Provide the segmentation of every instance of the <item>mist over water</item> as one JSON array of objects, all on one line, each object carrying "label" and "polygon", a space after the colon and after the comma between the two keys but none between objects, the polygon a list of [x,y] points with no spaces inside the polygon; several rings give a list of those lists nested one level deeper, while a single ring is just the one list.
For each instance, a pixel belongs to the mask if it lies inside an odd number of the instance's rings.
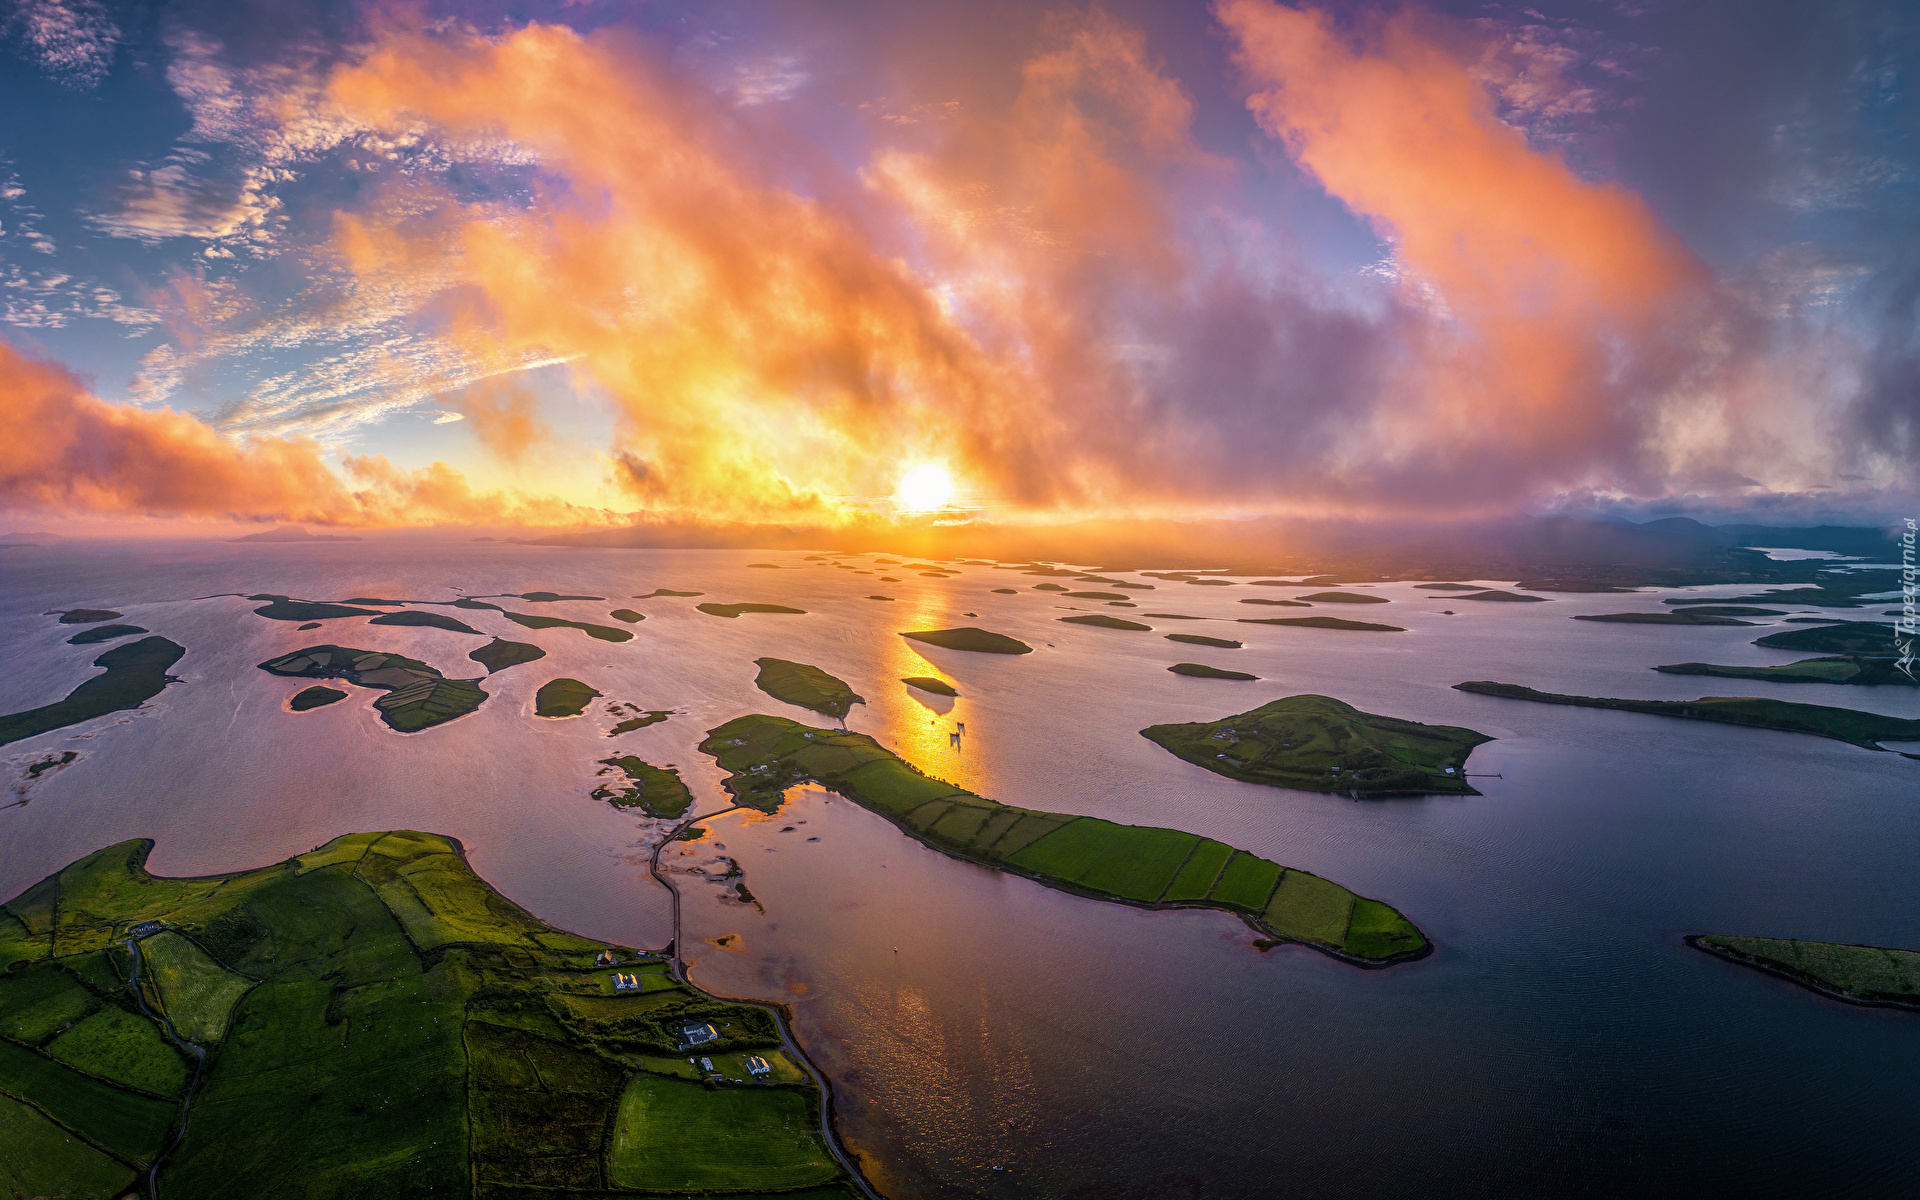
[{"label": "mist over water", "polygon": [[[824,723],[753,688],[757,655],[817,664],[867,698],[847,720],[929,773],[1007,803],[1200,832],[1394,904],[1437,944],[1427,960],[1369,972],[1294,946],[1259,952],[1249,929],[1219,912],[1151,912],[1086,900],[939,855],[844,799],[801,788],[777,815],[728,814],[667,865],[735,858],[760,908],[689,875],[683,933],[695,981],[719,993],[788,1003],[801,1041],[833,1079],[840,1130],[889,1196],[1063,1196],[1904,1194],[1911,1169],[1897,1153],[1920,1119],[1920,1017],[1842,1005],[1683,947],[1683,934],[1711,931],[1920,947],[1911,871],[1920,836],[1920,762],[1809,737],[1456,693],[1451,684],[1482,678],[1577,694],[1675,699],[1730,692],[1920,717],[1913,689],[1788,685],[1655,674],[1659,662],[1783,663],[1805,656],[1751,646],[1766,628],[1593,625],[1571,614],[1660,609],[1661,593],[1490,605],[1383,583],[1390,605],[1313,610],[1408,627],[1394,635],[1153,619],[1141,613],[1271,617],[1239,599],[1287,589],[1156,584],[1131,611],[1031,590],[1036,578],[968,566],[953,580],[855,574],[778,553],[343,544],[9,549],[0,568],[0,708],[13,712],[63,697],[108,645],[74,647],[47,609],[102,606],[187,648],[174,683],[146,707],[3,748],[12,808],[0,811],[0,895],[10,896],[81,855],[127,837],[154,837],[153,871],[190,875],[260,866],[349,831],[409,827],[460,837],[482,876],[544,919],[590,936],[657,948],[672,934],[669,899],[644,868],[660,826],[591,799],[599,760],[617,752],[681,770],[703,811],[724,806],[717,768],[694,748],[710,727],[754,710]],[[1136,734],[1151,723],[1212,719],[1301,691],[1333,695],[1364,710],[1493,734],[1469,763],[1484,796],[1361,802],[1237,783],[1179,761]],[[484,633],[541,645],[548,657],[489,677],[478,713],[412,736],[380,723],[368,688],[304,715],[284,711],[300,682],[255,669],[268,658],[321,642],[406,653],[460,678],[485,638],[339,619],[305,632],[223,592],[428,600],[545,589],[607,598],[507,607],[603,624],[618,606],[646,613],[627,644],[517,626],[493,611],[454,612]],[[600,703],[576,720],[535,719],[533,692],[558,675],[583,679],[615,701],[684,714],[610,741]],[[906,643],[898,630],[975,624],[1029,642],[1029,656],[975,655]],[[712,618],[693,610],[699,601],[788,603],[809,615]],[[1067,604],[1146,621],[1153,634],[1058,624]],[[1255,684],[1176,677],[1164,670],[1184,660],[1260,674]],[[898,680],[931,673],[951,679],[962,696],[933,708]],[[26,785],[24,764],[69,748],[81,759]],[[1167,631],[1242,639],[1237,652],[1166,642]],[[632,599],[659,588],[705,591],[699,598]]]}]

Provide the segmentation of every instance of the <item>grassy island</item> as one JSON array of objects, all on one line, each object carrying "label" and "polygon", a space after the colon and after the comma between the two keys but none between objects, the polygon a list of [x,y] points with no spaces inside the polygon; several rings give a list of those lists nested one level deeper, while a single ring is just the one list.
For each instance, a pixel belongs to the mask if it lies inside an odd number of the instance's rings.
[{"label": "grassy island", "polygon": [[1473,748],[1493,739],[1470,729],[1430,725],[1366,713],[1332,697],[1308,694],[1279,699],[1255,709],[1213,722],[1158,725],[1141,730],[1141,735],[1188,762],[1240,781],[1364,798],[1432,794],[1479,795],[1464,779],[1464,767]]},{"label": "grassy island", "polygon": [[1574,615],[1572,620],[1613,623],[1663,625],[1724,626],[1752,626],[1752,622],[1726,616],[1704,615],[1692,610],[1669,612],[1633,612]]},{"label": "grassy island", "polygon": [[256,597],[250,599],[267,598],[270,602],[254,610],[256,614],[273,620],[306,622],[360,616],[372,617],[382,615],[379,610],[327,602],[302,601],[280,596]]},{"label": "grassy island", "polygon": [[583,712],[590,702],[603,694],[586,683],[575,679],[563,677],[549,681],[536,692],[536,716],[553,719],[576,716]]},{"label": "grassy island", "polygon": [[314,685],[299,692],[289,701],[289,706],[293,712],[302,712],[332,704],[346,698],[347,692],[322,685]]},{"label": "grassy island", "polygon": [[630,624],[639,622],[645,619],[643,614],[629,608],[619,608],[611,611],[609,615],[616,619]]},{"label": "grassy island", "polygon": [[657,588],[652,592],[642,595],[636,595],[631,598],[642,599],[649,599],[663,597],[697,597],[705,593],[697,591],[679,591],[661,588]]},{"label": "grassy island", "polygon": [[1229,648],[1238,649],[1244,645],[1239,641],[1194,634],[1175,633],[1164,635],[1166,639],[1186,644],[1209,646],[1217,648]]},{"label": "grassy island", "polygon": [[1664,701],[1585,697],[1543,692],[1521,686],[1485,681],[1470,681],[1454,685],[1456,689],[1472,693],[1553,704],[1607,709],[1709,721],[1832,738],[1877,751],[1881,741],[1920,741],[1920,722],[1847,709],[1759,698],[1705,697],[1690,701]]},{"label": "grassy island", "polygon": [[864,698],[857,694],[842,680],[814,666],[771,657],[762,657],[755,660],[759,670],[755,683],[764,692],[778,700],[838,719],[844,719],[853,704],[864,704]]},{"label": "grassy island", "polygon": [[550,591],[535,591],[517,594],[521,598],[531,602],[580,601],[602,601],[607,598],[598,596],[561,594]]},{"label": "grassy island", "polygon": [[[663,722],[673,715],[672,710],[640,710],[637,705],[627,704],[624,708],[630,715],[618,722],[615,727],[608,731],[607,736],[613,737],[658,723]],[[617,716],[624,709],[620,703],[616,702],[608,706],[609,714]]]},{"label": "grassy island", "polygon": [[1777,975],[1847,1003],[1920,1009],[1920,952],[1854,944],[1726,935],[1697,935],[1686,938],[1687,944],[1718,957]]},{"label": "grassy island", "polygon": [[1304,595],[1296,598],[1303,601],[1318,603],[1370,604],[1389,603],[1389,598],[1375,595],[1335,591],[1329,591]]},{"label": "grassy island", "polygon": [[1692,662],[1655,666],[1654,670],[1664,673],[1721,677],[1785,683],[1809,682],[1858,685],[1916,686],[1916,681],[1898,669],[1894,659],[1854,656],[1836,656],[1802,660],[1791,664],[1761,667],[1726,665]]},{"label": "grassy island", "polygon": [[100,622],[114,620],[123,616],[119,611],[81,608],[60,612],[59,624],[95,624]]},{"label": "grassy island", "polygon": [[1245,681],[1255,681],[1260,677],[1247,673],[1217,668],[1201,664],[1183,662],[1172,665],[1167,669],[1173,673],[1190,677]]},{"label": "grassy island", "polygon": [[1475,592],[1483,590],[1479,585],[1467,584],[1452,582],[1436,582],[1432,583],[1422,583],[1414,585],[1417,589],[1436,591]]},{"label": "grassy island", "polygon": [[1151,626],[1103,614],[1086,614],[1059,618],[1060,622],[1087,625],[1110,629],[1136,631],[1151,631]]},{"label": "grassy island", "polygon": [[737,618],[744,613],[759,613],[805,615],[807,610],[778,605],[755,603],[724,604],[716,603],[703,603],[695,606],[699,611],[716,617]]},{"label": "grassy island", "polygon": [[1422,956],[1430,947],[1418,930],[1389,905],[1360,897],[1328,880],[1247,854],[1223,843],[1172,829],[1122,825],[1099,819],[1002,805],[922,774],[866,735],[810,727],[777,716],[747,715],[712,729],[700,747],[730,773],[724,785],[739,804],[777,812],[787,788],[814,781],[893,822],[907,834],[944,853],[1093,898],[1150,907],[1200,907],[1232,912],[1276,941],[1298,942],[1362,965],[1378,966]]},{"label": "grassy island", "polygon": [[475,680],[450,680],[426,663],[397,654],[329,645],[307,647],[257,665],[275,675],[311,678],[339,678],[361,687],[384,690],[387,694],[375,700],[375,707],[389,726],[403,733],[419,732],[475,711],[488,697]]},{"label": "grassy island", "polygon": [[468,657],[486,668],[489,674],[517,665],[545,657],[545,651],[537,645],[496,638],[490,643],[471,652]]},{"label": "grassy island", "polygon": [[1241,599],[1239,603],[1252,605],[1273,606],[1312,607],[1308,602],[1296,600],[1287,600],[1264,597],[1249,597]]},{"label": "grassy island", "polygon": [[1032,647],[1016,639],[974,627],[962,627],[953,629],[908,631],[900,633],[903,638],[949,649],[985,653],[1016,655],[1032,652]]},{"label": "grassy island", "polygon": [[141,627],[123,624],[108,624],[85,630],[66,640],[69,645],[82,645],[95,644],[137,634],[149,632]]},{"label": "grassy island", "polygon": [[666,819],[681,817],[692,806],[693,796],[676,771],[651,765],[631,754],[602,760],[605,765],[619,768],[634,786],[620,792],[603,787],[594,792],[595,797],[622,808],[639,807],[651,817]]},{"label": "grassy island", "polygon": [[1495,589],[1487,590],[1459,596],[1461,600],[1515,603],[1549,602],[1549,597],[1511,592]]},{"label": "grassy island", "polygon": [[956,698],[960,695],[957,690],[945,681],[931,677],[918,676],[914,677],[903,677],[901,681],[911,687],[933,694]]},{"label": "grassy island", "polygon": [[480,636],[480,631],[455,618],[442,614],[416,610],[405,610],[375,616],[368,624],[375,626],[423,627],[440,629],[451,632]]},{"label": "grassy island", "polygon": [[1380,623],[1364,622],[1325,616],[1290,618],[1237,618],[1237,622],[1351,631],[1388,632],[1405,632],[1405,628]]},{"label": "grassy island", "polygon": [[1125,596],[1119,593],[1100,591],[1074,591],[1064,593],[1064,597],[1108,601],[1120,601],[1125,600]]},{"label": "grassy island", "polygon": [[[658,957],[585,939],[541,923],[476,876],[457,841],[427,833],[353,833],[271,866],[212,878],[157,878],[144,869],[151,841],[122,842],[85,857],[12,899],[0,919],[0,1105],[10,1195],[144,1196],[152,1169],[160,1196],[218,1200],[294,1195],[320,1200],[381,1196],[608,1196],[691,1192],[851,1199],[847,1178],[819,1134],[820,1098],[808,1075],[786,1056],[775,1016],[765,1008],[721,1002],[675,980]],[[720,1035],[700,1048],[715,1070],[687,1062],[683,1028],[698,1025]],[[741,1066],[749,1053],[769,1062],[769,1082],[758,1082]],[[638,985],[616,992],[615,974]]]},{"label": "grassy island", "polygon": [[524,627],[533,629],[568,628],[579,630],[596,639],[616,643],[631,640],[633,634],[629,631],[591,623],[551,617],[523,614],[502,610],[506,618]]},{"label": "grassy island", "polygon": [[151,636],[107,650],[93,661],[94,666],[104,668],[106,673],[84,681],[62,700],[33,710],[0,715],[0,746],[117,711],[136,709],[162,691],[173,678],[166,671],[186,653],[183,647],[163,637]]},{"label": "grassy island", "polygon": [[1739,617],[1757,616],[1766,617],[1779,617],[1788,615],[1783,610],[1742,605],[1698,605],[1685,608],[1686,613],[1708,616]]},{"label": "grassy island", "polygon": [[1835,655],[1854,655],[1891,658],[1898,657],[1893,635],[1894,625],[1878,622],[1843,622],[1819,627],[1780,632],[1755,639],[1754,645],[1770,648]]}]

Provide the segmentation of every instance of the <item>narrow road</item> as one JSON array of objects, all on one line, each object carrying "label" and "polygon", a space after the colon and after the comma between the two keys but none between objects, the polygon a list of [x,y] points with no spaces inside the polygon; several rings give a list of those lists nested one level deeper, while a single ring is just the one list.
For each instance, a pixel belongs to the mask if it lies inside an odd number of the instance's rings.
[{"label": "narrow road", "polygon": [[141,961],[138,939],[128,938],[126,945],[132,960],[129,979],[133,994],[142,1012],[161,1026],[170,1041],[195,1057],[196,1065],[193,1076],[183,1094],[171,1137],[155,1157],[149,1171],[148,1200],[158,1200],[157,1174],[166,1158],[182,1139],[190,1106],[205,1066],[206,1050],[182,1038],[165,1015],[154,1013],[146,1003],[139,981]]},{"label": "narrow road", "polygon": [[[824,1143],[868,1200],[883,1200],[841,1145],[832,1126],[831,1116],[833,1101],[831,1084],[823,1073],[818,1070],[795,1040],[782,1010],[772,1005],[729,997],[717,997],[732,1003],[766,1012],[772,1017],[788,1056],[803,1067],[814,1081],[820,1093],[820,1130]],[[656,846],[649,860],[650,873],[671,893],[673,908],[671,972],[676,979],[691,986],[682,955],[681,896],[676,886],[659,865],[660,855],[666,847],[676,842],[681,832],[700,821],[709,820],[748,807],[736,804],[720,810],[684,819]]]}]

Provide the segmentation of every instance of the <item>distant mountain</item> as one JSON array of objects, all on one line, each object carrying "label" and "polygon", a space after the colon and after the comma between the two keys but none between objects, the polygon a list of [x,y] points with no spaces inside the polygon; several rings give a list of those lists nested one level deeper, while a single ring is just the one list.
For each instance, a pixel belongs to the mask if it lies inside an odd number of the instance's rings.
[{"label": "distant mountain", "polygon": [[360,537],[348,535],[313,534],[298,526],[292,526],[273,529],[230,539],[229,542],[246,543],[334,542],[360,541]]},{"label": "distant mountain", "polygon": [[0,546],[46,546],[55,544],[63,540],[59,535],[43,532],[11,532],[0,535]]},{"label": "distant mountain", "polygon": [[1873,556],[1888,554],[1894,540],[1886,530],[1878,528],[1823,525],[1812,527],[1780,527],[1752,524],[1706,525],[1690,518],[1677,517],[1642,523],[1638,529],[1674,534],[1713,545],[1733,547],[1760,547],[1826,551],[1849,556]]}]

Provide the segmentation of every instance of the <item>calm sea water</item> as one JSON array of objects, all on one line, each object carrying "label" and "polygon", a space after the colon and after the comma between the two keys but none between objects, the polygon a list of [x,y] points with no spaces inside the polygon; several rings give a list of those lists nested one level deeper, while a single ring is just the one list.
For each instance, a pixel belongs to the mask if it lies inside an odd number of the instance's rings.
[{"label": "calm sea water", "polygon": [[[717,770],[694,749],[706,729],[745,711],[790,711],[752,687],[756,655],[814,662],[868,697],[848,721],[932,773],[1009,803],[1195,830],[1393,902],[1436,941],[1434,956],[1385,971],[1363,971],[1295,947],[1260,953],[1246,927],[1218,913],[1153,913],[1084,900],[940,856],[844,800],[805,790],[774,818],[725,816],[672,865],[739,861],[759,908],[689,874],[685,934],[696,980],[717,992],[789,1003],[805,1046],[834,1078],[844,1136],[888,1195],[1153,1197],[1489,1195],[1912,1194],[1909,1149],[1920,1130],[1920,1016],[1841,1005],[1684,948],[1686,932],[1729,931],[1919,947],[1920,763],[1820,739],[1465,695],[1450,684],[1487,678],[1582,694],[1677,698],[1732,691],[1920,717],[1914,690],[1771,685],[1654,674],[1662,661],[1773,663],[1798,657],[1749,645],[1762,629],[1611,626],[1568,621],[1573,613],[1658,608],[1661,595],[1562,597],[1549,604],[1481,605],[1392,583],[1371,589],[1393,603],[1332,612],[1409,627],[1393,636],[1151,619],[1153,635],[1073,626],[1035,578],[970,566],[954,580],[860,575],[769,552],[642,552],[368,542],[303,546],[206,544],[7,550],[0,560],[0,709],[34,707],[65,695],[104,647],[73,647],[45,609],[104,606],[187,647],[174,684],[146,708],[4,748],[10,807],[0,812],[0,894],[9,895],[101,844],[152,836],[154,871],[183,875],[260,865],[352,830],[414,826],[460,837],[484,876],[536,914],[594,937],[653,946],[669,937],[670,905],[643,867],[658,828],[589,798],[599,760],[616,751],[679,766],[706,809],[722,806]],[[648,614],[624,645],[460,610],[472,626],[547,649],[547,658],[491,677],[480,712],[418,736],[395,735],[376,719],[369,690],[305,715],[283,709],[298,685],[254,664],[324,640],[415,655],[458,677],[481,638],[342,620],[305,633],[219,591],[426,599],[543,589],[608,597],[512,608],[596,621],[623,604]],[[1148,723],[1214,718],[1300,691],[1331,694],[1368,710],[1494,734],[1471,760],[1485,796],[1365,802],[1237,784],[1182,763],[1136,735]],[[584,679],[613,699],[682,713],[612,741],[603,715],[551,722],[532,717],[533,691],[559,674]],[[1236,601],[1286,590],[1158,584],[1136,610],[1227,618],[1278,613]],[[979,623],[1037,647],[1019,658],[910,649],[897,630]],[[631,600],[658,587],[805,607],[809,615],[710,618],[683,599]],[[897,682],[932,666],[964,694],[932,709]],[[1164,670],[1185,659],[1256,672],[1257,684],[1185,679]],[[1240,637],[1245,650],[1211,650],[1163,641],[1174,630]],[[26,784],[25,764],[68,748],[81,759]]]}]

